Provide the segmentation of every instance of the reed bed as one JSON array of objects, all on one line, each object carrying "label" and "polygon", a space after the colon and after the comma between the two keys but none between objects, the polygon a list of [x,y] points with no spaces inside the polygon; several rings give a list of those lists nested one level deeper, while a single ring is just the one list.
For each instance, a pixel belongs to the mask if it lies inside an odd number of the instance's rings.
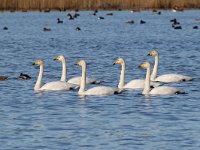
[{"label": "reed bed", "polygon": [[50,10],[89,10],[102,9],[107,10],[126,9],[170,9],[176,7],[184,9],[189,9],[194,8],[199,9],[200,7],[200,0],[0,0],[0,10],[45,10],[49,9]]}]

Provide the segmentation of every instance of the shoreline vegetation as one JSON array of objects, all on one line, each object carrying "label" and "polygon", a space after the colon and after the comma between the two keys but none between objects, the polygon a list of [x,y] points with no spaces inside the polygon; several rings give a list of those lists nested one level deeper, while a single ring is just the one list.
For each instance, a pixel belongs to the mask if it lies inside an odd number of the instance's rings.
[{"label": "shoreline vegetation", "polygon": [[186,9],[199,9],[200,7],[200,0],[0,0],[0,10],[3,11],[30,11],[28,10],[35,11],[33,10],[45,11],[47,12],[51,10],[65,11],[66,10],[98,10],[96,9],[103,10],[133,10],[138,11],[138,10],[159,9],[172,9],[181,10],[179,11]]}]

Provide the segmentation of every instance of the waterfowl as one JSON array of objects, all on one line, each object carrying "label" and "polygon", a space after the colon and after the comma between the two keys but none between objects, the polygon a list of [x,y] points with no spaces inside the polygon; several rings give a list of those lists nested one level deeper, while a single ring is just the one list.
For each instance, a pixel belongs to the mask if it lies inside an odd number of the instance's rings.
[{"label": "waterfowl", "polygon": [[144,20],[140,20],[140,24],[145,24],[146,22]]},{"label": "waterfowl", "polygon": [[6,76],[0,76],[0,81],[3,81],[8,79],[8,77]]},{"label": "waterfowl", "polygon": [[[121,66],[121,71],[120,78],[118,86],[119,89],[140,89],[144,88],[144,80],[142,79],[136,79],[129,81],[126,85],[125,82],[125,71],[126,65],[125,61],[121,58],[118,58],[114,63],[113,65],[120,64]],[[158,82],[151,82],[151,84],[150,82],[151,86],[156,87],[160,85],[160,83]]]},{"label": "waterfowl", "polygon": [[48,13],[52,10],[48,9],[45,9],[44,12],[46,13]]},{"label": "waterfowl", "polygon": [[176,18],[172,19],[169,21],[175,24],[179,24]]},{"label": "waterfowl", "polygon": [[198,29],[198,26],[193,26],[193,29]]},{"label": "waterfowl", "polygon": [[8,27],[4,27],[3,30],[8,30]]},{"label": "waterfowl", "polygon": [[76,12],[73,16],[73,18],[76,18],[81,15],[77,13]]},{"label": "waterfowl", "polygon": [[61,18],[57,18],[57,22],[58,24],[62,24],[63,22],[63,21],[59,19]]},{"label": "waterfowl", "polygon": [[134,20],[130,20],[125,23],[129,24],[134,24]]},{"label": "waterfowl", "polygon": [[74,17],[69,13],[68,12],[67,16],[69,20],[74,20]]},{"label": "waterfowl", "polygon": [[158,68],[159,62],[159,56],[158,51],[154,50],[152,51],[150,51],[148,55],[149,56],[153,56],[155,57],[155,61],[153,71],[151,75],[151,81],[167,82],[176,82],[187,81],[191,81],[192,79],[192,77],[179,74],[165,74],[157,77]]},{"label": "waterfowl", "polygon": [[40,59],[36,60],[33,64],[34,65],[38,65],[40,66],[40,70],[39,73],[38,78],[34,87],[34,90],[37,91],[54,91],[69,90],[73,89],[74,88],[70,86],[72,85],[67,83],[68,82],[62,81],[57,81],[49,82],[45,84],[42,86],[43,71],[44,69],[43,61]]},{"label": "waterfowl", "polygon": [[105,18],[101,16],[98,17],[99,20],[103,20]]},{"label": "waterfowl", "polygon": [[80,27],[76,27],[76,31],[80,31],[82,29]]},{"label": "waterfowl", "polygon": [[78,93],[78,94],[83,96],[88,95],[93,95],[97,96],[108,95],[118,94],[122,92],[119,89],[111,87],[103,86],[94,87],[90,89],[86,90],[85,91],[86,81],[86,62],[83,60],[81,60],[77,62],[76,65],[78,65],[82,67],[82,71],[81,82],[80,87]]},{"label": "waterfowl", "polygon": [[51,29],[49,28],[44,27],[43,30],[45,32],[51,31]]},{"label": "waterfowl", "polygon": [[110,16],[114,15],[112,14],[114,13],[108,13],[105,15]]},{"label": "waterfowl", "polygon": [[[61,81],[66,81],[67,78],[66,75],[67,75],[66,66],[66,60],[64,56],[65,55],[61,55],[57,56],[54,60],[57,60],[61,62],[62,64],[62,72]],[[68,83],[76,86],[77,88],[77,85],[80,86],[81,80],[81,76],[76,76],[78,77],[74,77],[68,80],[67,81]],[[101,81],[86,77],[86,84],[97,84],[101,83]]]},{"label": "waterfowl", "polygon": [[180,26],[173,26],[173,28],[177,30],[178,29],[182,29],[182,27]]},{"label": "waterfowl", "polygon": [[141,64],[140,67],[144,69],[146,69],[146,74],[144,89],[142,94],[147,95],[169,95],[178,94],[182,94],[186,93],[184,91],[179,89],[175,87],[169,86],[162,86],[156,87],[152,89],[150,87],[150,76],[151,72],[150,74],[151,70],[150,72],[151,67],[149,62],[145,62]]},{"label": "waterfowl", "polygon": [[17,79],[22,80],[27,80],[31,79],[31,78],[28,74],[20,73],[19,77],[17,77]]}]

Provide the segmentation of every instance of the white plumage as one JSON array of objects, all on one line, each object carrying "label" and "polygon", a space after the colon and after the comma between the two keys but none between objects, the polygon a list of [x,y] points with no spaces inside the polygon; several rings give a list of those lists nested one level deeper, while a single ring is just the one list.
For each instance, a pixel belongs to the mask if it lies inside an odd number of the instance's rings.
[{"label": "white plumage", "polygon": [[[125,71],[126,65],[125,61],[121,58],[119,58],[113,63],[116,64],[121,64],[121,71],[120,78],[118,86],[119,89],[143,89],[144,87],[144,79],[136,79],[129,81],[126,85],[125,82]],[[154,87],[156,87],[160,85],[160,83],[158,82],[151,82],[150,85]]]},{"label": "white plumage", "polygon": [[86,82],[86,62],[83,60],[81,60],[77,62],[77,66],[78,65],[82,67],[82,75],[81,79],[80,88],[78,92],[79,95],[84,95],[82,96],[87,95],[111,95],[116,94],[122,92],[116,88],[104,86],[100,86],[91,88],[92,89],[85,90]]},{"label": "white plumage", "polygon": [[165,74],[157,77],[158,68],[159,60],[158,51],[154,50],[152,51],[147,55],[149,56],[153,56],[155,57],[155,61],[153,71],[151,75],[151,81],[167,82],[178,82],[187,81],[191,81],[193,78],[192,77],[179,74]]},{"label": "white plumage", "polygon": [[43,71],[44,67],[43,62],[40,58],[39,60],[37,60],[32,64],[35,65],[39,65],[40,67],[40,69],[37,81],[36,82],[34,89],[36,91],[56,91],[65,90],[69,90],[73,88],[71,85],[64,81],[56,81],[47,83],[42,86]]},{"label": "white plumage", "polygon": [[140,66],[140,67],[145,69],[147,70],[146,73],[145,85],[144,87],[143,94],[148,95],[148,94],[153,95],[167,95],[180,94],[185,93],[184,91],[179,89],[175,87],[167,86],[162,86],[156,87],[152,89],[150,87],[150,63],[148,62],[144,62],[146,63],[142,63]]}]

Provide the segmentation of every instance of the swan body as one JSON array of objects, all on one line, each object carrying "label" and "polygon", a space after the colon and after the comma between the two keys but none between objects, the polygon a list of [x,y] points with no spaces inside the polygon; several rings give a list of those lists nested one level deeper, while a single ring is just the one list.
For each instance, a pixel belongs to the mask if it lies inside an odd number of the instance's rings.
[{"label": "swan body", "polygon": [[89,89],[83,93],[80,92],[80,95],[110,95],[117,94],[118,93],[118,89],[116,88],[103,86],[100,86],[96,87]]},{"label": "swan body", "polygon": [[166,95],[181,94],[185,93],[185,92],[175,87],[167,86],[162,86],[156,87],[152,89],[150,87],[150,64],[149,62],[145,62],[141,64],[140,67],[147,70],[146,73],[145,85],[144,87],[143,94],[148,95],[148,94],[151,95]]},{"label": "swan body", "polygon": [[147,55],[149,56],[153,56],[155,57],[155,61],[153,71],[151,75],[151,81],[167,82],[176,82],[187,81],[191,81],[193,78],[192,77],[179,74],[165,74],[158,77],[157,76],[158,68],[159,60],[158,51],[154,50],[152,51]]},{"label": "swan body", "polygon": [[66,82],[62,81],[52,81],[54,82],[49,82],[43,85],[39,90],[46,91],[56,91],[69,90],[75,88]]},{"label": "swan body", "polygon": [[43,61],[40,59],[38,60],[37,60],[32,64],[35,65],[39,65],[40,67],[40,69],[37,81],[36,82],[34,89],[36,91],[53,91],[68,90],[72,89],[74,87],[71,87],[71,84],[66,83],[68,82],[62,81],[56,81],[47,83],[42,86],[43,68],[44,69]]},{"label": "swan body", "polygon": [[116,88],[104,86],[100,86],[91,88],[92,89],[85,90],[86,82],[86,62],[83,60],[81,60],[76,63],[76,64],[82,67],[82,73],[80,87],[78,93],[78,94],[83,96],[86,95],[94,95],[98,96],[105,95],[111,95],[120,93],[121,91]]},{"label": "swan body", "polygon": [[165,74],[163,75],[162,75],[156,78],[155,81],[164,82],[179,82],[186,81],[190,81],[193,79],[191,77],[179,74]]},{"label": "swan body", "polygon": [[180,90],[175,87],[167,86],[162,86],[154,88],[150,91],[150,93],[148,94],[155,95],[168,95],[177,94],[184,93],[184,91]]},{"label": "swan body", "polygon": [[[125,82],[125,69],[126,65],[125,61],[121,58],[118,58],[114,63],[113,65],[117,64],[121,64],[121,69],[120,80],[118,86],[119,89],[140,89],[144,88],[144,80],[142,79],[136,79],[129,81],[126,85]],[[160,85],[160,83],[158,82],[151,82],[151,84],[150,82],[151,86],[156,87]]]}]

